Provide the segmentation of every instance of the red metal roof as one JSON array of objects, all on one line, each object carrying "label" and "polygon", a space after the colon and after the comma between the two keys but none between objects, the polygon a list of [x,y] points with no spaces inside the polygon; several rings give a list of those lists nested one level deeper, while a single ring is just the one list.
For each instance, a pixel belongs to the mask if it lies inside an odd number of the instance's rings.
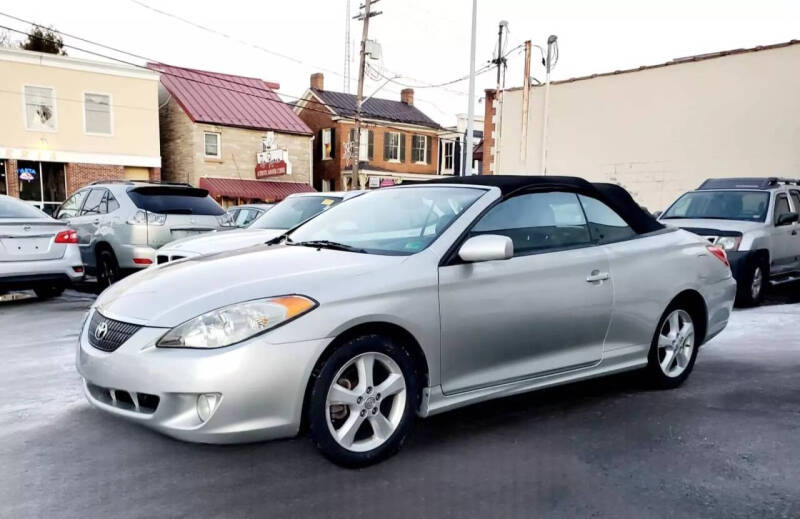
[{"label": "red metal roof", "polygon": [[297,115],[290,106],[284,103],[272,89],[279,89],[279,84],[265,81],[260,79],[184,68],[156,63],[148,63],[148,68],[160,72],[160,81],[193,121],[229,126],[268,130],[290,133],[312,135],[312,131]]},{"label": "red metal roof", "polygon": [[295,193],[314,192],[313,187],[306,183],[292,182],[284,182],[238,179],[225,178],[200,178],[198,187],[208,190],[211,195],[252,199],[261,199],[265,201],[279,201],[291,194]]}]

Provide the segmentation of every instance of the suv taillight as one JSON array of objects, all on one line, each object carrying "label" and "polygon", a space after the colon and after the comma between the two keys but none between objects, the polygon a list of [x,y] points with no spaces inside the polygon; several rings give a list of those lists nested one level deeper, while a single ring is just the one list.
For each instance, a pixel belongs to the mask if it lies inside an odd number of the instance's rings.
[{"label": "suv taillight", "polygon": [[725,251],[723,248],[716,246],[707,246],[708,251],[722,262],[727,266],[730,267],[730,264]]},{"label": "suv taillight", "polygon": [[65,244],[78,244],[77,232],[71,229],[67,229],[69,230],[60,231],[55,237],[54,243]]},{"label": "suv taillight", "polygon": [[139,209],[126,223],[133,225],[139,224],[160,225],[164,225],[166,220],[166,214],[154,213]]}]

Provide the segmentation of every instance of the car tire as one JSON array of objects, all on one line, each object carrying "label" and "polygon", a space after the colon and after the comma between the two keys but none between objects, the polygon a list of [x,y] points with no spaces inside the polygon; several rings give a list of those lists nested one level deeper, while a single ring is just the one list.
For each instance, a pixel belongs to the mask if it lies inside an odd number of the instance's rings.
[{"label": "car tire", "polygon": [[[367,466],[389,458],[400,449],[413,427],[420,396],[419,380],[412,357],[406,349],[387,337],[369,334],[351,339],[341,345],[317,368],[307,408],[307,417],[312,440],[325,457],[338,465],[350,468]],[[371,364],[373,373],[365,375]]]},{"label": "car tire", "polygon": [[648,356],[648,363],[646,371],[648,381],[655,387],[662,389],[671,389],[679,387],[689,376],[694,366],[700,345],[696,321],[691,308],[687,305],[681,303],[670,305],[663,314],[656,329]]},{"label": "car tire", "polygon": [[49,299],[60,296],[64,291],[65,287],[57,285],[50,285],[52,286],[47,286],[35,288],[34,292],[40,300],[44,300]]},{"label": "car tire", "polygon": [[761,259],[755,258],[747,266],[738,287],[736,300],[737,306],[751,307],[760,305],[763,300],[764,294],[767,288],[769,276],[768,265]]},{"label": "car tire", "polygon": [[101,249],[97,254],[97,269],[96,274],[97,280],[98,292],[101,292],[112,284],[120,279],[120,272],[118,263],[113,251],[106,249]]}]

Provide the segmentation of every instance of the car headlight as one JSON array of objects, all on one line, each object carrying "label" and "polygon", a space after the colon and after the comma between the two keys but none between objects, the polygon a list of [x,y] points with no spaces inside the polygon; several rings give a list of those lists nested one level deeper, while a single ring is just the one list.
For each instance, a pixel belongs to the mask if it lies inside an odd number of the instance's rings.
[{"label": "car headlight", "polygon": [[736,251],[738,248],[741,241],[741,237],[733,236],[723,236],[718,238],[717,242],[714,244],[720,247],[727,251]]},{"label": "car headlight", "polygon": [[188,348],[218,348],[235,344],[286,323],[308,312],[317,306],[316,302],[309,298],[297,295],[283,296],[249,301],[226,306],[201,315],[182,323],[165,334],[156,344],[159,347]]}]

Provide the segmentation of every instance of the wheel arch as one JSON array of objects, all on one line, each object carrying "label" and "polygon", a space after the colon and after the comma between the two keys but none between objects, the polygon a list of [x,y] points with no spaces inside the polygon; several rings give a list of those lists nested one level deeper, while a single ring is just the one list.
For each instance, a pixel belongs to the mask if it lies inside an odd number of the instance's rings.
[{"label": "wheel arch", "polygon": [[399,324],[383,321],[372,321],[355,325],[339,333],[322,352],[318,358],[307,381],[302,402],[301,415],[301,431],[307,430],[308,425],[307,408],[314,382],[326,361],[338,347],[353,338],[365,335],[382,335],[399,341],[407,350],[411,356],[421,383],[419,388],[423,389],[429,385],[429,366],[424,352],[419,342],[413,334]]},{"label": "wheel arch", "polygon": [[665,308],[665,313],[670,308],[677,305],[685,306],[695,323],[697,337],[699,337],[698,346],[705,342],[708,328],[708,308],[704,297],[697,291],[693,289],[686,289],[676,295]]}]

